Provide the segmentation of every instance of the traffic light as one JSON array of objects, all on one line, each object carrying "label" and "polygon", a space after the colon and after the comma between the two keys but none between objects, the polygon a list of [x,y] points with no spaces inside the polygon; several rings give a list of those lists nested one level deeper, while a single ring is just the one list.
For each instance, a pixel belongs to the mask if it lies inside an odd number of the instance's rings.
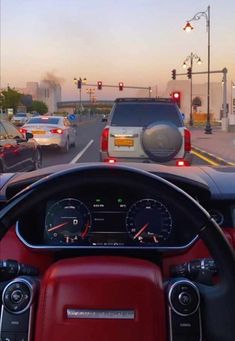
[{"label": "traffic light", "polygon": [[119,82],[119,91],[123,91],[124,84],[122,83],[124,82]]},{"label": "traffic light", "polygon": [[82,88],[82,81],[80,78],[77,82],[77,88],[80,89]]},{"label": "traffic light", "polygon": [[172,79],[175,80],[176,78],[176,69],[173,69],[172,72]]},{"label": "traffic light", "polygon": [[188,79],[191,79],[192,77],[192,69],[190,66],[187,70],[187,75]]},{"label": "traffic light", "polygon": [[102,90],[102,83],[103,82],[99,81],[98,80],[97,85],[98,90]]},{"label": "traffic light", "polygon": [[180,91],[174,91],[172,94],[172,99],[174,103],[178,105],[179,109],[180,108],[181,100],[181,95]]}]

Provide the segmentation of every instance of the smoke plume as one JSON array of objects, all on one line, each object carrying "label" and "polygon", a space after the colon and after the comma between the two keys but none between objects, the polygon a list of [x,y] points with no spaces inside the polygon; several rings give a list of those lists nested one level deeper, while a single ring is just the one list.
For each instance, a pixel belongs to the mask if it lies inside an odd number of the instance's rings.
[{"label": "smoke plume", "polygon": [[54,72],[52,71],[48,72],[47,71],[44,77],[43,76],[43,81],[49,82],[52,86],[55,85],[62,85],[60,84],[64,83],[65,79],[61,77],[56,76]]}]

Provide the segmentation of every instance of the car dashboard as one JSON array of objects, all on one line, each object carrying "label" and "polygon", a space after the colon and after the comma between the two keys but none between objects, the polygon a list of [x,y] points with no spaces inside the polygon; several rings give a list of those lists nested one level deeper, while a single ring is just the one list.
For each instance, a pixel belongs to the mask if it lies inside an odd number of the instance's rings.
[{"label": "car dashboard", "polygon": [[[180,215],[174,205],[169,201],[161,196],[151,196],[147,193],[138,191],[130,193],[127,188],[118,188],[114,186],[110,189],[106,189],[99,186],[90,188],[87,186],[83,188],[80,187],[66,193],[59,193],[36,207],[28,214],[21,218],[17,225],[17,234],[23,243],[32,248],[58,249],[62,248],[67,249],[71,248],[76,249],[88,248],[133,249],[137,248],[146,249],[153,248],[159,250],[182,249],[190,245],[196,238],[194,231],[190,229],[190,222]],[[36,215],[38,220],[33,219]]]},{"label": "car dashboard", "polygon": [[[43,201],[20,218],[16,225],[16,233],[21,242],[30,249],[58,250],[81,249],[92,250],[98,249],[109,250],[155,250],[165,252],[186,250],[197,240],[197,236],[191,227],[190,223],[185,216],[180,215],[175,204],[162,195],[151,195],[147,192],[125,188],[121,188],[115,184],[111,187],[106,188],[102,185],[90,186],[86,185],[60,192],[59,190],[45,201]],[[153,174],[159,175],[182,189],[190,195],[205,208],[222,228],[235,228],[235,189],[232,197],[232,185],[228,186],[222,177],[221,168],[217,171],[209,167],[194,167],[193,172],[189,173],[192,167],[181,169],[174,167],[156,166],[152,165],[140,165]],[[53,172],[55,166],[29,173],[5,175],[5,183],[1,189],[2,205],[19,191]],[[220,191],[219,185],[229,189],[229,193]],[[225,172],[230,175],[235,175],[231,171],[224,168]],[[215,176],[220,176],[220,182],[216,181]],[[61,165],[60,169],[67,168]]]}]

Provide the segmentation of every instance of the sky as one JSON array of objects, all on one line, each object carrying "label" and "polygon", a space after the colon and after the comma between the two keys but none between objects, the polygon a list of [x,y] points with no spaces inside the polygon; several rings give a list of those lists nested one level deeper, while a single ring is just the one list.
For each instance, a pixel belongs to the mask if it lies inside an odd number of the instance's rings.
[{"label": "sky", "polygon": [[[87,78],[88,83],[96,84],[98,80],[106,84],[117,84],[120,80],[126,85],[153,87],[160,95],[171,77],[171,70],[175,68],[179,72],[183,72],[182,64],[186,57],[192,52],[201,57],[203,65],[194,65],[194,71],[202,71],[207,69],[207,40],[206,21],[204,17],[197,21],[191,22],[195,29],[189,33],[182,31],[186,21],[190,19],[198,12],[206,11],[208,5],[211,5],[211,70],[221,70],[227,66],[229,80],[235,80],[235,27],[234,22],[235,0],[213,0],[210,4],[206,1],[182,0],[176,1],[140,0],[0,0],[1,4],[1,51],[1,86],[24,87],[27,81],[40,81],[49,72],[61,79],[63,99],[68,100],[77,98],[78,92],[73,81],[74,77]],[[95,93],[98,99],[119,97],[118,89],[104,89]],[[222,74],[211,76],[212,81],[221,81]],[[198,76],[197,82],[206,82],[206,76]],[[132,94],[126,90],[125,95]]]}]

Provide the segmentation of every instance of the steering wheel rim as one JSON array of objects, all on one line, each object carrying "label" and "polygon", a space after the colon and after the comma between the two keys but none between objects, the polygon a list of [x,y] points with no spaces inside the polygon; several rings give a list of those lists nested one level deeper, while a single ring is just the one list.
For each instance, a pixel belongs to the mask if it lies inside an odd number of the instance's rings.
[{"label": "steering wheel rim", "polygon": [[[203,310],[203,321],[207,334],[208,340],[233,340],[235,333],[234,312],[235,314],[235,296],[234,292],[235,274],[235,255],[218,224],[212,219],[207,211],[195,200],[189,195],[176,186],[156,175],[151,174],[144,171],[125,166],[115,165],[94,164],[90,165],[83,165],[77,168],[67,170],[50,175],[36,182],[22,191],[12,198],[4,208],[0,212],[0,241],[12,225],[21,215],[38,201],[42,200],[42,196],[45,198],[54,192],[54,188],[60,186],[60,190],[67,187],[66,180],[70,179],[70,183],[74,184],[78,181],[89,184],[96,178],[101,180],[105,174],[113,181],[120,181],[120,176],[124,182],[126,178],[130,181],[137,181],[138,186],[141,186],[141,180],[145,180],[148,186],[157,186],[158,190],[169,193],[175,197],[176,204],[183,201],[188,215],[195,215],[196,222],[194,222],[198,229],[197,234],[205,243],[215,260],[218,267],[221,280],[220,283],[212,287],[202,285],[198,285],[205,306]],[[223,333],[225,327],[229,332],[229,337],[225,339]],[[221,319],[224,326],[221,335]],[[223,315],[221,317],[221,311],[223,311]]]}]

